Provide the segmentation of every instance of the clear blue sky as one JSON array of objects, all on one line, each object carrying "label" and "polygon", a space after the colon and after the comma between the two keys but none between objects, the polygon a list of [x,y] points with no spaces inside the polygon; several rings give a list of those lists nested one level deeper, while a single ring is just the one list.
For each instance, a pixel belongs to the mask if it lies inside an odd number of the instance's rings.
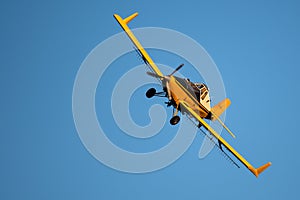
[{"label": "clear blue sky", "polygon": [[[0,36],[1,59],[0,76],[1,105],[0,126],[1,133],[0,148],[0,199],[242,199],[294,199],[298,197],[299,167],[300,169],[298,142],[300,138],[298,129],[299,97],[299,76],[300,28],[299,1],[261,1],[255,0],[250,2],[230,1],[160,1],[153,0],[145,2],[122,1],[2,1],[0,8],[1,31]],[[91,156],[80,141],[73,121],[72,110],[72,91],[76,73],[85,57],[97,44],[121,30],[112,15],[117,13],[124,17],[134,12],[139,12],[139,16],[130,24],[133,28],[152,26],[170,28],[184,33],[193,38],[205,48],[216,63],[221,73],[225,84],[227,95],[233,102],[228,110],[226,123],[233,129],[237,136],[236,140],[225,138],[256,166],[272,161],[273,165],[257,179],[243,167],[239,170],[226,161],[217,151],[213,151],[204,159],[200,160],[196,157],[203,138],[200,134],[185,154],[171,166],[155,172],[146,174],[130,174],[116,171],[105,166]],[[152,104],[143,97],[139,104]],[[168,126],[165,134],[172,134],[172,128]],[[183,73],[188,76],[189,70],[183,69]],[[155,52],[155,59],[162,59]],[[174,61],[170,60],[171,66],[175,65]],[[144,112],[139,110],[132,112]]]}]

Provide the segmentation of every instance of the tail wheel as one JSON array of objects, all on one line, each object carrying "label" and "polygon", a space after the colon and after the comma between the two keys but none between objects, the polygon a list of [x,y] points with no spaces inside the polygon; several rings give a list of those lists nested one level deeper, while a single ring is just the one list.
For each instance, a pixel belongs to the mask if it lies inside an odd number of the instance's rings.
[{"label": "tail wheel", "polygon": [[176,125],[180,120],[180,117],[178,116],[173,116],[170,120],[170,124],[172,125]]},{"label": "tail wheel", "polygon": [[156,93],[156,89],[154,88],[150,88],[146,93],[146,97],[148,98],[152,98]]}]

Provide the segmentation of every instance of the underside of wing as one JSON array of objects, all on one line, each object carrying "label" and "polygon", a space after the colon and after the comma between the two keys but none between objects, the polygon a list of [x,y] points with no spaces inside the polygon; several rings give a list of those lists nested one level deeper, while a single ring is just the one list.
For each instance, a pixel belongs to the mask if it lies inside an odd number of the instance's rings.
[{"label": "underside of wing", "polygon": [[230,145],[208,124],[201,118],[199,114],[189,107],[189,106],[186,102],[182,101],[180,103],[182,112],[185,112],[193,116],[209,133],[218,140],[220,146],[221,148],[221,145],[227,149],[233,155],[244,165],[257,177],[259,177],[257,176],[272,164],[269,162],[262,166],[258,168],[254,168],[244,157],[240,154]]},{"label": "underside of wing", "polygon": [[151,69],[157,76],[162,77],[163,75],[157,66],[153,61],[149,55],[132,32],[128,26],[127,24],[139,14],[137,13],[135,13],[130,16],[124,19],[122,19],[119,15],[115,14],[114,15],[115,18],[126,33],[135,46],[136,48],[136,49],[143,60]]}]

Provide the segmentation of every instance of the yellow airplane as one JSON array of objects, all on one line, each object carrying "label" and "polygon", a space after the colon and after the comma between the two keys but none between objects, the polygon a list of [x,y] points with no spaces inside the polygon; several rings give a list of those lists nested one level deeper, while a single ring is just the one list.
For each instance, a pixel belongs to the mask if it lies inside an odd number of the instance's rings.
[{"label": "yellow airplane", "polygon": [[[178,66],[170,75],[163,75],[162,73],[132,32],[127,24],[139,14],[135,13],[125,19],[122,19],[118,14],[114,14],[115,18],[126,33],[135,46],[137,51],[142,58],[146,65],[148,65],[153,72],[147,72],[147,74],[159,79],[161,81],[164,92],[157,93],[155,89],[151,88],[146,92],[146,96],[150,98],[154,96],[163,96],[168,98],[167,106],[172,106],[176,109],[170,121],[171,125],[176,125],[181,118],[177,115],[179,110],[183,114],[194,118],[198,123],[199,129],[202,125],[218,142],[217,146],[225,153],[221,147],[224,147],[252,172],[256,177],[272,164],[269,162],[259,168],[255,168],[240,154],[219,135],[204,119],[212,120],[216,120],[234,137],[235,137],[225,124],[218,118],[226,109],[230,104],[230,100],[227,98],[211,108],[210,104],[209,89],[204,83],[192,83],[189,79],[185,79],[174,76],[174,75],[183,65]],[[238,165],[229,157],[234,164]]]}]

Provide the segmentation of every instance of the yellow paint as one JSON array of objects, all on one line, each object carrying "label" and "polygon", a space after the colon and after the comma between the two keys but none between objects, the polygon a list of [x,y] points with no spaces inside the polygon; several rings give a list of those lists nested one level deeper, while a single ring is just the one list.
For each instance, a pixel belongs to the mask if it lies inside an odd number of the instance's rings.
[{"label": "yellow paint", "polygon": [[134,35],[127,25],[132,19],[138,15],[138,13],[134,13],[134,14],[128,17],[123,20],[119,15],[115,14],[114,15],[115,18],[121,26],[133,43],[141,54],[145,59],[154,72],[159,76],[163,76],[163,75],[151,58]]},{"label": "yellow paint", "polygon": [[[180,87],[180,83],[177,82],[174,77],[171,76],[170,85],[170,89],[173,97],[177,105],[179,105],[179,100],[186,100],[191,103],[190,104],[192,109],[193,109],[200,114],[200,116],[204,118],[208,115],[209,111],[205,109],[205,107],[198,102],[193,95],[188,92],[184,87]],[[159,76],[163,76],[163,75],[159,69],[137,39],[134,35],[130,29],[127,24],[128,23],[138,15],[138,13],[135,13],[130,16],[124,19],[122,19],[119,15],[115,14],[114,15],[115,18],[126,33],[136,47],[155,73]]]},{"label": "yellow paint", "polygon": [[203,108],[200,107],[201,104],[195,98],[193,94],[190,94],[190,92],[186,90],[186,88],[179,83],[172,75],[170,78],[169,85],[173,100],[176,102],[176,105],[179,105],[181,101],[183,101],[187,102],[191,109],[192,109],[196,112],[203,118],[205,118],[208,114],[209,111],[203,109],[204,107],[202,106]]},{"label": "yellow paint", "polygon": [[222,113],[228,108],[231,103],[231,101],[227,98],[225,98],[225,99],[214,106],[212,107],[211,111],[213,114],[212,119],[213,121],[217,119],[217,117],[221,116]]},{"label": "yellow paint", "polygon": [[213,129],[192,109],[188,106],[190,105],[183,101],[182,100],[181,104],[188,112],[202,124],[209,132],[225,146],[231,153],[247,167],[257,178],[259,174],[271,165],[271,161],[266,164],[256,169],[240,154],[230,145]]},{"label": "yellow paint", "polygon": [[[258,168],[255,168],[241,155],[231,146],[213,129],[201,118],[205,118],[208,115],[210,111],[205,108],[193,95],[172,76],[170,76],[169,85],[170,90],[172,99],[173,99],[178,107],[180,105],[186,110],[184,111],[189,113],[203,125],[215,138],[219,140],[222,145],[224,146],[241,162],[257,177],[263,171],[271,165],[270,162]],[[119,15],[115,14],[114,15],[115,18],[121,26],[133,43],[151,68],[157,75],[162,77],[163,75],[151,58],[139,42],[127,25],[127,24],[138,15],[138,13],[134,13],[134,14],[124,19],[122,19]],[[229,99],[225,99],[225,109],[221,105],[217,105],[216,109],[211,109],[214,119],[218,120],[221,124],[228,132],[234,136],[232,133],[219,118],[220,114],[229,106],[230,102]]]}]

